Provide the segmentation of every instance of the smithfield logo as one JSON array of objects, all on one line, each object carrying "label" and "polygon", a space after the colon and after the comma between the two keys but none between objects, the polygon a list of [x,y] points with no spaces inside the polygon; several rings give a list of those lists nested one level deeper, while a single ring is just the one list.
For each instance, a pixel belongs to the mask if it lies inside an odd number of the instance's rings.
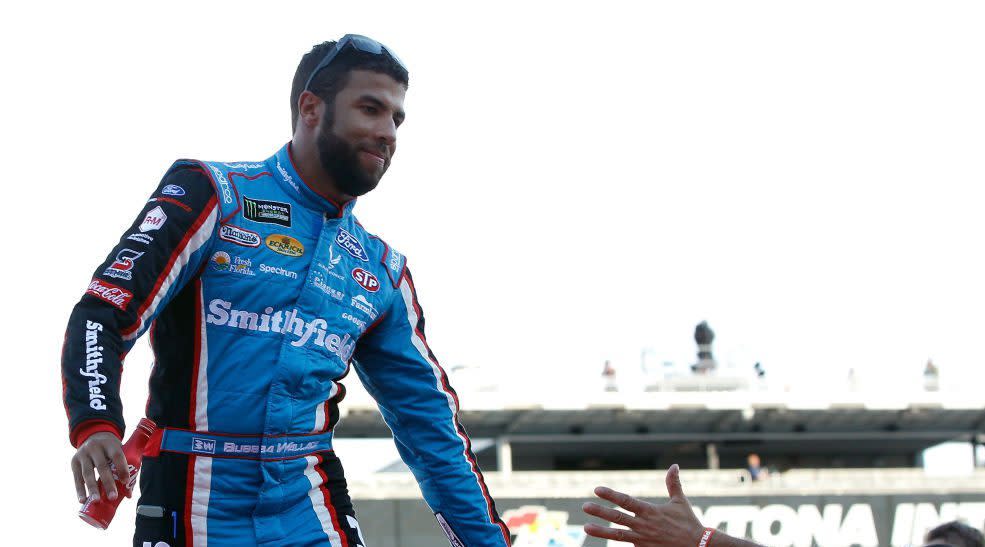
[{"label": "smithfield logo", "polygon": [[79,368],[79,374],[91,378],[88,382],[89,392],[89,406],[95,410],[106,410],[105,401],[105,394],[101,394],[101,386],[107,382],[107,377],[98,371],[103,361],[103,346],[99,345],[99,333],[103,331],[103,324],[96,322],[87,319],[85,335],[85,351],[86,355],[85,368]]},{"label": "smithfield logo", "polygon": [[280,254],[292,257],[301,257],[304,253],[304,247],[302,243],[293,237],[281,234],[272,234],[266,238],[265,243],[268,248]]},{"label": "smithfield logo", "polygon": [[351,274],[353,278],[361,287],[370,292],[376,292],[380,289],[380,284],[377,277],[370,272],[362,268],[357,268],[352,270]]},{"label": "smithfield logo", "polygon": [[161,228],[167,219],[167,216],[160,206],[157,206],[147,213],[139,227],[140,232],[145,232],[153,230],[157,230]]},{"label": "smithfield logo", "polygon": [[224,203],[229,204],[233,203],[233,199],[231,185],[224,175],[221,170],[214,166],[210,165],[210,167],[214,174],[218,185],[222,194],[222,199]]},{"label": "smithfield logo", "polygon": [[125,311],[134,294],[114,285],[98,279],[93,279],[89,285],[86,292],[101,299],[119,309]]},{"label": "smithfield logo", "polygon": [[202,453],[215,454],[216,442],[214,439],[205,439],[196,437],[192,437],[192,451]]},{"label": "smithfield logo", "polygon": [[289,184],[300,194],[300,189],[298,185],[291,176],[281,164],[278,160],[276,167],[278,171],[284,179]]},{"label": "smithfield logo", "polygon": [[237,226],[227,224],[220,227],[219,235],[220,239],[239,245],[249,247],[259,247],[261,240],[260,235],[255,232],[237,227]]},{"label": "smithfield logo", "polygon": [[291,227],[291,204],[273,201],[254,199],[243,196],[243,214],[245,218],[254,222],[261,223],[277,224],[286,227]]},{"label": "smithfield logo", "polygon": [[145,252],[139,252],[128,248],[124,248],[117,253],[115,260],[103,273],[103,275],[126,280],[131,280],[134,263]]},{"label": "smithfield logo", "polygon": [[224,163],[224,165],[232,169],[257,169],[265,167],[265,165],[261,163],[250,163],[240,162],[238,163]]},{"label": "smithfield logo", "polygon": [[337,234],[335,241],[341,248],[345,250],[354,257],[363,261],[369,261],[367,253],[358,240],[350,233],[344,229],[340,229]]},{"label": "smithfield logo", "polygon": [[176,185],[172,184],[167,184],[162,190],[162,194],[170,196],[184,196],[186,192],[181,186]]},{"label": "smithfield logo", "polygon": [[231,302],[219,299],[212,299],[208,305],[209,313],[206,318],[207,323],[250,331],[293,334],[298,338],[290,342],[293,347],[301,347],[311,342],[316,346],[323,347],[346,363],[351,358],[356,342],[348,333],[343,336],[327,332],[328,322],[324,319],[317,317],[308,322],[298,315],[300,310],[276,311],[271,307],[266,307],[259,313],[235,309]]}]

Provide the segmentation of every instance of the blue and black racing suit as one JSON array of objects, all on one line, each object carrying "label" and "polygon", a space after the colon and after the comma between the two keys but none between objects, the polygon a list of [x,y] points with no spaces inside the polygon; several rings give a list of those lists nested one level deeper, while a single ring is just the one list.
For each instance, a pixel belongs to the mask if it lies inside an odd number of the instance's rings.
[{"label": "blue and black racing suit", "polygon": [[70,318],[63,353],[63,387],[72,445],[77,446],[96,431],[125,432],[118,389],[123,358],[139,336],[149,330],[155,358],[146,412],[164,431],[153,439],[155,455],[144,458],[139,507],[134,544],[205,545],[363,545],[339,462],[332,450],[332,435],[350,363],[377,402],[399,450],[453,546],[509,546],[509,533],[498,515],[458,417],[458,399],[425,340],[423,316],[405,257],[362,228],[352,213],[354,202],[338,205],[314,192],[295,170],[288,145],[265,161],[232,163],[178,161],[171,167],[137,219],[97,271]]}]

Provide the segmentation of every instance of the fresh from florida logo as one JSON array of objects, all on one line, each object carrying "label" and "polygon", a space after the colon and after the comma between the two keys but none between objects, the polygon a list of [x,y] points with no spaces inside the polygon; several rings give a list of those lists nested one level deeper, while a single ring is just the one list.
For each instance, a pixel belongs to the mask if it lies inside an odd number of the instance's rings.
[{"label": "fresh from florida logo", "polygon": [[299,257],[303,255],[305,250],[303,244],[295,238],[281,234],[272,234],[266,238],[265,243],[268,248],[280,254],[292,257]]},{"label": "fresh from florida logo", "polygon": [[363,261],[369,261],[368,255],[359,241],[350,233],[343,229],[339,229],[335,241],[341,248],[345,250],[354,257]]},{"label": "fresh from florida logo", "polygon": [[250,258],[232,257],[225,251],[218,251],[212,255],[210,262],[213,270],[218,271],[229,272],[251,276],[255,275],[252,269],[252,262]]},{"label": "fresh from florida logo", "polygon": [[533,546],[548,545],[562,547],[580,547],[585,544],[586,534],[581,525],[573,525],[568,523],[569,515],[567,511],[550,511],[544,506],[523,506],[517,509],[508,510],[501,516],[515,539],[512,544],[516,546]]}]

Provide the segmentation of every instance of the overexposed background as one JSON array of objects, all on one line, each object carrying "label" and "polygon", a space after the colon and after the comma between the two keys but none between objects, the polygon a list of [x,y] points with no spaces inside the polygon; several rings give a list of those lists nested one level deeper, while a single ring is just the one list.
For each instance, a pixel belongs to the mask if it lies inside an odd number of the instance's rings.
[{"label": "overexposed background", "polygon": [[[714,348],[723,365],[745,374],[762,361],[773,389],[843,389],[850,368],[861,383],[887,390],[918,389],[927,358],[939,365],[944,389],[980,392],[985,379],[982,182],[985,165],[985,6],[978,2],[847,1],[565,2],[428,3],[248,2],[91,3],[38,1],[0,8],[0,138],[6,152],[3,227],[7,249],[1,274],[6,293],[3,332],[10,375],[2,400],[7,493],[0,502],[8,529],[79,545],[129,544],[132,500],[106,535],[77,521],[57,360],[66,321],[94,269],[132,220],[170,163],[179,156],[224,161],[264,159],[290,138],[289,91],[297,61],[313,44],[355,31],[379,39],[395,50],[411,69],[407,122],[400,130],[398,155],[379,189],[356,206],[361,222],[408,256],[427,316],[429,341],[446,367],[469,365],[515,389],[562,390],[597,381],[607,358],[625,375],[640,374],[640,357],[683,369],[694,360],[693,326],[706,318],[718,335]],[[130,425],[141,415],[151,357],[142,341],[127,360],[123,395]],[[376,464],[345,459],[348,445],[339,446],[349,473],[366,473]]]}]

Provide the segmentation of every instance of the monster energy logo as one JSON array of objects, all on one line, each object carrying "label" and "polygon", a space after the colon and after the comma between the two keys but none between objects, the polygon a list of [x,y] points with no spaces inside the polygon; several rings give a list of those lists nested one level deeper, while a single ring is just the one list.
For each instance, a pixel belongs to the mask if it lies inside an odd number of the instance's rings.
[{"label": "monster energy logo", "polygon": [[262,200],[257,200],[244,196],[243,199],[243,210],[244,218],[255,222],[264,223],[277,224],[287,227],[291,227],[291,205],[286,203]]}]

